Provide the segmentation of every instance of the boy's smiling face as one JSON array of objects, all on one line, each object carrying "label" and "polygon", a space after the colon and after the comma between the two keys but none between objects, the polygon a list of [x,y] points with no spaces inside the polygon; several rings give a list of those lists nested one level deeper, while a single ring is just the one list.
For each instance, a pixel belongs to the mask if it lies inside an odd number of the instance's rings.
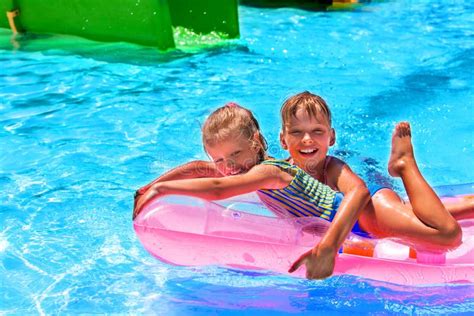
[{"label": "boy's smiling face", "polygon": [[316,116],[312,116],[305,110],[300,108],[296,111],[295,115],[290,117],[286,123],[284,129],[280,135],[280,140],[282,147],[288,151],[295,164],[307,172],[312,175],[321,175],[324,167],[324,162],[330,146],[334,145],[335,139],[335,135],[334,131],[330,126],[328,119],[320,113]]}]

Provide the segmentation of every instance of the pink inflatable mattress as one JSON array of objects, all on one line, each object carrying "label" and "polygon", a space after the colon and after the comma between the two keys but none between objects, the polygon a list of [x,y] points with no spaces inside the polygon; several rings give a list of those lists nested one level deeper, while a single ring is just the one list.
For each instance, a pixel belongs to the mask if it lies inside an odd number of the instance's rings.
[{"label": "pink inflatable mattress", "polygon": [[[310,249],[318,242],[328,223],[318,218],[276,218],[266,211],[256,198],[247,196],[243,198],[226,201],[220,204],[189,197],[171,196],[151,202],[134,221],[134,228],[142,244],[149,252],[160,260],[169,264],[191,266],[216,265],[254,270],[266,270],[286,274],[289,267],[301,254]],[[348,274],[381,281],[405,285],[416,285],[450,283],[474,283],[474,221],[460,221],[463,231],[463,242],[460,247],[445,254],[434,255],[418,252],[416,260],[410,255],[410,247],[389,239],[368,239],[351,234],[345,244],[344,252],[340,253],[336,261],[335,274]],[[443,192],[451,198],[473,198],[466,195],[472,192],[473,185],[468,185],[454,187],[445,187]],[[300,277],[306,275],[303,266],[293,274]]]}]

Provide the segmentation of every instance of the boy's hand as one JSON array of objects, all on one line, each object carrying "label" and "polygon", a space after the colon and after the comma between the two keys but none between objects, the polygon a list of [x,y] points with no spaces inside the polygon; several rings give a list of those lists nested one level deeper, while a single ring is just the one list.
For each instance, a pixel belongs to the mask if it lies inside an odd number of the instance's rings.
[{"label": "boy's hand", "polygon": [[306,277],[309,279],[323,279],[331,276],[334,270],[335,263],[335,259],[337,252],[332,249],[328,248],[324,249],[318,245],[316,247],[308,251],[302,255],[293,263],[288,271],[290,273],[295,271],[304,263],[306,267]]}]

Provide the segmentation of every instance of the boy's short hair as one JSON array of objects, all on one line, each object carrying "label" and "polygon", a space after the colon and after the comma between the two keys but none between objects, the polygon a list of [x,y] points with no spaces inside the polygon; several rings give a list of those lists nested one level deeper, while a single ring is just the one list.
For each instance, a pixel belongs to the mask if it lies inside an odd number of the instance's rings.
[{"label": "boy's short hair", "polygon": [[310,117],[317,117],[319,113],[324,116],[327,120],[330,127],[332,123],[331,118],[331,112],[326,102],[320,96],[313,94],[308,91],[304,91],[288,98],[283,104],[280,111],[281,116],[282,120],[282,130],[284,131],[286,126],[291,118],[295,116],[298,109],[303,109],[307,112]]}]

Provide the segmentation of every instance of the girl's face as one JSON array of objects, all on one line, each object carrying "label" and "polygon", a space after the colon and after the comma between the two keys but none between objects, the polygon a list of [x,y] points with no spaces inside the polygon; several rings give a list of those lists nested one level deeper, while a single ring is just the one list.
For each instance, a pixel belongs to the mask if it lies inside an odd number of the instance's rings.
[{"label": "girl's face", "polygon": [[314,174],[322,171],[324,166],[324,162],[330,146],[334,145],[335,137],[334,131],[330,126],[326,117],[322,115],[315,117],[310,116],[304,109],[298,109],[293,117],[291,117],[284,129],[280,135],[281,146],[288,151],[295,164],[310,174]]},{"label": "girl's face", "polygon": [[211,146],[205,146],[206,151],[215,164],[219,172],[225,176],[240,174],[246,172],[256,165],[259,161],[259,153],[260,149],[254,141],[248,139],[244,136],[237,133]]}]

